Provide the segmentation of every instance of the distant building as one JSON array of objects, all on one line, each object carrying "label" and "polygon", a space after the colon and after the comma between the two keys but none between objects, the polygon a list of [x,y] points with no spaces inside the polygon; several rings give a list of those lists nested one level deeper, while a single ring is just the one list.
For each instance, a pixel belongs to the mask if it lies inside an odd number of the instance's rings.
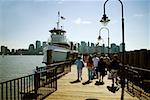
[{"label": "distant building", "polygon": [[[123,47],[123,43],[121,43],[120,46],[120,52],[124,52],[122,51]],[[125,48],[125,45],[124,46]]]},{"label": "distant building", "polygon": [[43,49],[41,45],[41,41],[38,41],[37,39],[36,44],[36,54],[38,55],[41,54],[39,55],[43,54]]},{"label": "distant building", "polygon": [[87,53],[87,45],[85,41],[81,41],[81,46],[80,44],[79,52],[83,54],[86,53]]},{"label": "distant building", "polygon": [[5,46],[1,46],[1,53],[5,55],[8,54],[10,54],[10,50]]},{"label": "distant building", "polygon": [[34,50],[34,44],[30,44],[29,47],[29,51],[32,50]]},{"label": "distant building", "polygon": [[1,46],[1,52],[2,54],[6,54],[6,47],[5,46]]},{"label": "distant building", "polygon": [[15,55],[15,49],[12,49],[11,51],[11,55]]},{"label": "distant building", "polygon": [[[83,54],[86,53],[91,54],[95,53],[102,54],[107,54],[108,52],[108,47],[109,46],[105,47],[105,44],[101,45],[96,45],[93,43],[88,42],[86,43],[85,41],[81,41],[81,46],[78,42],[78,47],[80,47],[76,50],[80,51],[78,52]],[[119,45],[121,46],[119,46],[114,43],[113,42],[109,48],[109,53],[117,53],[121,52],[122,48],[122,44]]]},{"label": "distant building", "polygon": [[37,40],[36,43],[36,50],[39,50],[41,47],[41,42]]},{"label": "distant building", "polygon": [[42,48],[46,47],[47,45],[45,41],[43,42],[42,43]]},{"label": "distant building", "polygon": [[116,48],[116,52],[119,53],[120,51],[120,47],[118,45]]},{"label": "distant building", "polygon": [[96,49],[94,43],[91,43],[91,46],[88,48],[90,48],[90,52],[88,53],[92,54],[96,52]]},{"label": "distant building", "polygon": [[19,55],[28,55],[28,50],[26,49],[18,49],[17,51],[16,49],[16,54]]},{"label": "distant building", "polygon": [[117,45],[113,43],[111,45],[111,53],[116,53],[116,51]]},{"label": "distant building", "polygon": [[31,56],[31,54],[35,54],[35,49],[34,44],[30,44],[28,50],[28,52]]}]

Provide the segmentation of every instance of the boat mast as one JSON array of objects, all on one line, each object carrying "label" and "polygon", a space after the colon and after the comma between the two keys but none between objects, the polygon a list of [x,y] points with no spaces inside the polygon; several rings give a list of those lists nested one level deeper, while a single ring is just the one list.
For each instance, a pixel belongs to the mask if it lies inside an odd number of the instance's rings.
[{"label": "boat mast", "polygon": [[57,29],[59,29],[60,19],[60,12],[58,10],[58,20],[57,25]]}]

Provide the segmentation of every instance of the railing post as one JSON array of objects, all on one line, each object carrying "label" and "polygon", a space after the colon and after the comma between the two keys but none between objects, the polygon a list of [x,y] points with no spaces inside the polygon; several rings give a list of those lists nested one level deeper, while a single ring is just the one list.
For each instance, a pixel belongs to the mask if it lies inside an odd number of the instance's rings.
[{"label": "railing post", "polygon": [[72,63],[70,62],[69,66],[70,70],[71,73],[71,67]]},{"label": "railing post", "polygon": [[57,89],[57,68],[59,67],[55,67],[54,72],[54,79],[56,83],[55,86],[56,84],[56,91]]},{"label": "railing post", "polygon": [[35,98],[37,98],[37,93],[39,85],[38,87],[39,84],[38,81],[41,81],[37,79],[39,79],[38,76],[39,78],[38,71],[38,67],[37,65],[36,70],[34,76],[34,88],[35,94]]},{"label": "railing post", "polygon": [[129,77],[130,79],[129,75],[128,71],[129,73],[128,67],[127,65],[126,70],[126,74],[127,78],[126,76],[127,80],[127,90],[129,90],[129,79],[130,81]]}]

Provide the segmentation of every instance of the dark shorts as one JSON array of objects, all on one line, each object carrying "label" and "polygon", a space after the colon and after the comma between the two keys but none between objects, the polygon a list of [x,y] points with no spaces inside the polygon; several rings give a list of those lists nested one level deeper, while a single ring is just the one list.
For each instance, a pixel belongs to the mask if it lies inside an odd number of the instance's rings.
[{"label": "dark shorts", "polygon": [[100,76],[105,76],[105,70],[99,70],[100,74]]}]

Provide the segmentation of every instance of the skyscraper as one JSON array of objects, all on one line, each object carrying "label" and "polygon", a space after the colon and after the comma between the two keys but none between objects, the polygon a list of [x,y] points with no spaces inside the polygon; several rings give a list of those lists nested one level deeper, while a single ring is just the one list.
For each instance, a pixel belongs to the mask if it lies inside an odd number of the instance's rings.
[{"label": "skyscraper", "polygon": [[81,44],[80,53],[85,54],[83,53],[87,53],[87,45],[85,41],[81,41]]},{"label": "skyscraper", "polygon": [[38,39],[36,42],[36,50],[39,50],[41,47],[41,43]]},{"label": "skyscraper", "polygon": [[[120,52],[122,52],[123,46],[122,42],[120,45]],[[125,44],[124,47],[125,48]],[[125,50],[126,49],[124,49],[124,50]]]},{"label": "skyscraper", "polygon": [[115,43],[112,43],[111,46],[111,53],[116,53],[116,47],[117,47]]}]

